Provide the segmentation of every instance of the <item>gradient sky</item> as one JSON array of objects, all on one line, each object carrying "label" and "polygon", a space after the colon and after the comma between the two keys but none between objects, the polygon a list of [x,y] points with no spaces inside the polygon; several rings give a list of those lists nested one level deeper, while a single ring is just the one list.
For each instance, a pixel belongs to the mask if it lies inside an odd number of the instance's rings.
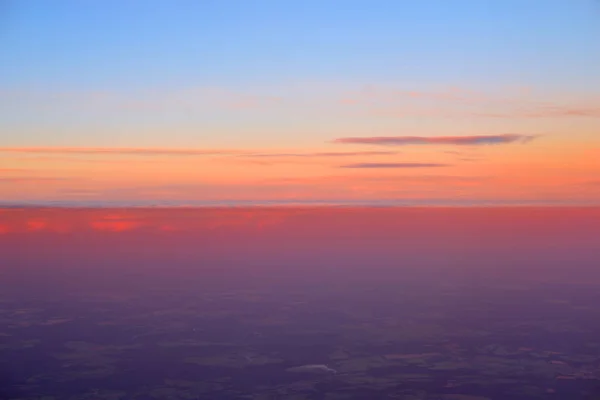
[{"label": "gradient sky", "polygon": [[364,1],[350,0],[258,1],[63,1],[7,0],[0,4],[0,200],[11,203],[60,201],[84,204],[173,204],[235,202],[283,202],[453,204],[600,204],[600,2],[593,0],[490,0]]},{"label": "gradient sky", "polygon": [[[431,287],[432,280],[447,283],[458,279],[478,287],[477,279],[494,280],[501,277],[509,278],[512,284],[522,281],[599,284],[600,280],[599,262],[600,224],[600,208],[591,207],[435,207],[284,207],[263,207],[147,209],[141,208],[103,208],[81,209],[44,208],[0,210],[0,253],[2,257],[2,279],[21,276],[19,288],[26,282],[42,282],[40,277],[59,278],[65,270],[81,271],[86,282],[92,277],[112,280],[111,286],[119,284],[113,272],[134,271],[138,277],[151,277],[158,273],[173,276],[183,272],[186,280],[200,278],[204,281],[218,277],[226,281],[241,276],[244,286],[255,280],[272,283],[271,290],[290,280],[298,284],[299,277],[309,278],[314,289],[323,283],[339,287],[341,280],[354,277],[363,285],[375,278],[386,282],[423,277]],[[82,281],[70,278],[79,286]]]}]

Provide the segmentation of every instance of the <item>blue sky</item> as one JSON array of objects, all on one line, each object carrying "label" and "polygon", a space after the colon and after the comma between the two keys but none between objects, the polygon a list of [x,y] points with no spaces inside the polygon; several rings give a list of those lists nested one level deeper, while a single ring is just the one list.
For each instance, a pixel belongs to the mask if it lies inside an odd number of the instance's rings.
[{"label": "blue sky", "polygon": [[[245,115],[229,110],[215,110],[183,115],[177,112],[142,113],[119,110],[81,109],[80,105],[102,91],[138,101],[148,96],[169,98],[174,91],[211,88],[252,95],[288,95],[308,86],[316,88],[309,96],[324,98],[333,90],[358,90],[366,86],[438,91],[452,86],[483,91],[524,87],[559,93],[598,93],[600,84],[600,2],[589,0],[395,0],[384,1],[330,0],[279,1],[275,0],[133,1],[60,1],[10,0],[2,3],[2,27],[0,31],[0,117],[2,121],[0,137],[4,145],[136,145],[169,145],[164,130],[178,131],[176,142],[183,145],[210,144],[211,140],[197,140],[197,130],[213,132],[227,143],[250,136],[262,144],[273,140],[275,130],[285,137],[284,143],[304,143],[303,136],[315,140],[330,127],[396,130],[405,127],[372,118],[346,126],[340,118],[334,121],[335,107],[323,106],[321,112],[303,112],[300,105],[296,116],[274,113]],[[52,99],[66,94],[77,94],[68,105]],[[294,128],[301,120],[303,137]],[[263,139],[257,131],[267,132]]]},{"label": "blue sky", "polygon": [[419,82],[425,84],[469,83],[478,85],[531,84],[584,89],[590,84],[588,78],[599,78],[596,70],[600,60],[600,4],[593,0],[403,0],[378,1],[334,0],[276,1],[254,0],[154,1],[42,1],[21,0],[4,2],[0,43],[3,49],[0,84],[4,88],[28,88],[90,90],[102,88],[179,87],[194,85],[212,85],[230,87],[252,87],[302,81],[381,82],[392,83]]}]

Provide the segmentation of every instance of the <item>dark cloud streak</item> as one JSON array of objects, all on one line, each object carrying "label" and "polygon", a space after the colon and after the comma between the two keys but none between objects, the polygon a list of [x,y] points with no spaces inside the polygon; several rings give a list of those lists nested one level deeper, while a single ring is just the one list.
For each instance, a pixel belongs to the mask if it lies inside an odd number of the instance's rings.
[{"label": "dark cloud streak", "polygon": [[336,139],[333,143],[344,144],[363,144],[389,146],[422,145],[447,145],[468,146],[493,145],[515,143],[525,143],[533,140],[536,136],[515,134],[504,134],[500,135],[485,135],[463,136],[445,136],[437,137],[415,136],[367,137],[349,137]]}]

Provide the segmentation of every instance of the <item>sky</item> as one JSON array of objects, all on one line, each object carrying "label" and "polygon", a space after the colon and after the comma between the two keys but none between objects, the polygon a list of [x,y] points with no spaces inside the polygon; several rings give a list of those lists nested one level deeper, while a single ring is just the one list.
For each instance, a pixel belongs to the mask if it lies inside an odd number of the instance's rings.
[{"label": "sky", "polygon": [[145,1],[5,0],[0,7],[0,202],[14,204],[293,204],[300,203],[456,205],[519,204],[600,205],[600,2],[593,0],[362,0],[321,0],[287,1],[263,0]]},{"label": "sky", "polygon": [[391,207],[271,207],[133,208],[33,208],[25,210],[0,210],[0,252],[3,258],[3,283],[20,278],[17,287],[43,282],[42,294],[50,281],[71,282],[79,287],[86,280],[97,290],[99,282],[110,281],[111,289],[125,282],[138,288],[146,279],[167,278],[161,285],[179,275],[187,282],[214,283],[211,290],[237,278],[244,287],[252,287],[253,283],[268,284],[271,291],[308,280],[312,290],[321,286],[342,288],[345,280],[356,280],[362,288],[379,279],[379,287],[394,281],[396,289],[416,279],[424,279],[431,290],[432,281],[466,283],[475,291],[485,281],[497,284],[506,277],[510,286],[518,282],[599,284],[600,280],[598,244],[600,240],[600,207]]}]

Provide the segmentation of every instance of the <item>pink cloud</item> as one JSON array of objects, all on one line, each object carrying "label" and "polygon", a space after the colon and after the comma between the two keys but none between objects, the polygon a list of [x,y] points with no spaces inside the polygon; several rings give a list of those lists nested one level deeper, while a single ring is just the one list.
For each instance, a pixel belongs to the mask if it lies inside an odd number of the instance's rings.
[{"label": "pink cloud", "polygon": [[354,113],[357,107],[362,107],[370,115],[394,117],[419,116],[434,117],[471,116],[502,118],[541,118],[584,117],[595,118],[600,117],[600,105],[597,99],[581,97],[572,101],[561,101],[565,94],[556,95],[554,99],[545,94],[537,93],[530,88],[517,88],[517,90],[505,90],[501,93],[487,93],[456,87],[438,91],[408,90],[371,86],[361,90],[353,91],[343,96],[338,103],[351,106]]},{"label": "pink cloud", "polygon": [[121,220],[123,221],[115,220],[101,220],[99,221],[94,221],[90,222],[90,226],[95,230],[101,231],[118,232],[122,232],[138,228],[141,224],[136,221],[129,221]]},{"label": "pink cloud", "polygon": [[27,230],[30,231],[40,231],[46,229],[48,226],[48,222],[44,220],[30,220],[26,222]]},{"label": "pink cloud", "polygon": [[596,118],[600,117],[600,107],[594,107],[582,106],[580,107],[564,105],[542,105],[538,106],[527,106],[520,108],[504,111],[500,111],[480,112],[475,114],[479,116],[501,118],[512,118],[516,117],[521,118],[542,118],[565,117],[587,117]]}]

